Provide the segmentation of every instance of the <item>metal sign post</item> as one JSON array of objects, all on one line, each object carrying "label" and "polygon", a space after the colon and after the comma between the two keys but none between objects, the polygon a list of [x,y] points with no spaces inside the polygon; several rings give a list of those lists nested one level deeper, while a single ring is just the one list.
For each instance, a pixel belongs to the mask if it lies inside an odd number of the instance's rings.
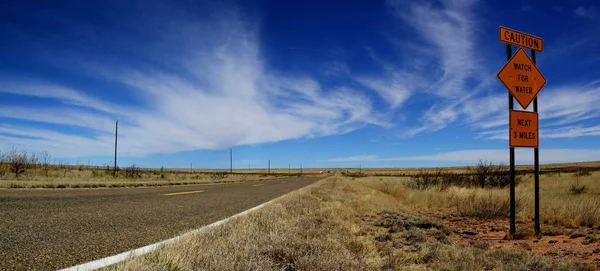
[{"label": "metal sign post", "polygon": [[[509,106],[509,147],[510,173],[510,224],[509,237],[513,239],[516,233],[515,166],[515,147],[534,148],[534,198],[535,230],[536,236],[541,237],[539,206],[539,121],[537,95],[547,82],[537,67],[535,51],[543,51],[543,40],[538,37],[518,31],[506,28],[501,26],[499,30],[500,41],[506,43],[507,62],[497,75],[498,78],[508,90]],[[533,112],[514,110],[514,100],[515,98],[524,110],[533,102]],[[518,48],[513,56],[511,44],[531,49],[532,60],[522,48]]]},{"label": "metal sign post", "polygon": [[[535,233],[538,238],[541,238],[542,234],[541,233],[540,223],[539,190],[539,143],[534,149],[534,191],[535,189],[534,196],[534,201],[535,209],[534,213],[535,219],[534,217],[535,222],[534,223]],[[538,100],[536,95],[533,102],[533,112],[538,113]],[[531,49],[531,54],[534,65],[536,65],[536,55],[535,50]]]}]

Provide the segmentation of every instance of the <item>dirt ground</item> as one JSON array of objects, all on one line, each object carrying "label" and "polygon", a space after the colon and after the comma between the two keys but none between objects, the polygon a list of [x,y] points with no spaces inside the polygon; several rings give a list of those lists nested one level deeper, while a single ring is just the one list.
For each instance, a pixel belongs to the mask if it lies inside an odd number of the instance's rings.
[{"label": "dirt ground", "polygon": [[441,212],[420,212],[425,216],[430,217],[454,233],[448,238],[451,243],[474,246],[484,249],[499,247],[515,248],[528,250],[535,254],[542,255],[550,258],[554,261],[559,261],[565,259],[570,259],[591,264],[596,270],[600,270],[600,227],[596,228],[583,227],[577,228],[571,228],[541,225],[544,236],[539,239],[534,236],[534,221],[517,221],[517,229],[516,240],[507,240],[506,236],[509,230],[509,221],[505,219],[489,219],[485,220],[466,217],[454,217]]}]

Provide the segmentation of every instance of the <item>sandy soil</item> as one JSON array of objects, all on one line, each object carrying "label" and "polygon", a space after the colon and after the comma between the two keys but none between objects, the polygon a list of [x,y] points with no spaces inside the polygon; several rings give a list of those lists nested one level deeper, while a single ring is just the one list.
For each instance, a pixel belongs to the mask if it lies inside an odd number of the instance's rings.
[{"label": "sandy soil", "polygon": [[464,217],[453,217],[441,212],[421,212],[426,216],[434,218],[454,233],[449,239],[453,243],[464,245],[470,245],[486,249],[499,246],[512,247],[528,250],[536,254],[547,256],[556,261],[569,258],[592,264],[596,270],[600,270],[600,227],[596,228],[582,227],[577,229],[553,226],[546,226],[542,224],[542,230],[552,227],[552,232],[547,233],[540,239],[536,238],[533,231],[534,225],[532,221],[517,221],[517,240],[507,240],[506,236],[509,230],[509,221],[505,219],[490,219],[486,220]]}]

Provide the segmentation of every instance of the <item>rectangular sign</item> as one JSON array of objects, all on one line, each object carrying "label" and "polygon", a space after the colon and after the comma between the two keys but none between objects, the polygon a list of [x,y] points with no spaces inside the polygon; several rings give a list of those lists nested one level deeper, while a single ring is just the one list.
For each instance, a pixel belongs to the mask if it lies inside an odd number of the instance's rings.
[{"label": "rectangular sign", "polygon": [[539,137],[538,126],[539,122],[538,113],[526,111],[510,110],[509,115],[509,143],[510,147],[526,147],[535,148],[539,147]]},{"label": "rectangular sign", "polygon": [[543,42],[542,38],[528,34],[526,33],[500,26],[499,29],[499,37],[501,42],[512,44],[530,49],[541,52],[543,51]]}]

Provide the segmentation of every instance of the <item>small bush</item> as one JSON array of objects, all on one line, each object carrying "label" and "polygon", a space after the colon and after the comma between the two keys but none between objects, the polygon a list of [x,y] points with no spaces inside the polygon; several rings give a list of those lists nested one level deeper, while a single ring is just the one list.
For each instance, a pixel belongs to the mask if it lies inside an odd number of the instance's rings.
[{"label": "small bush", "polygon": [[576,230],[572,231],[569,237],[572,239],[575,238],[586,236],[586,233],[583,231],[579,229],[574,229]]},{"label": "small bush", "polygon": [[135,166],[136,165],[133,165],[129,167],[126,167],[123,171],[125,178],[129,178],[134,179],[143,177],[142,176],[142,172],[140,168]]},{"label": "small bush", "polygon": [[6,157],[6,154],[0,152],[0,177],[2,177],[6,175],[7,172],[8,174],[8,165]]},{"label": "small bush", "polygon": [[26,173],[27,167],[29,162],[27,152],[20,152],[16,149],[11,149],[13,150],[9,151],[6,158],[9,165],[10,172],[12,172],[17,178],[21,175]]},{"label": "small bush", "polygon": [[575,195],[579,195],[584,193],[588,190],[587,189],[586,185],[584,185],[574,184],[570,186],[569,191],[571,194]]},{"label": "small bush", "polygon": [[226,178],[228,174],[227,172],[215,172],[211,174],[211,179],[214,180]]},{"label": "small bush", "polygon": [[587,191],[587,187],[584,185],[580,185],[581,170],[579,167],[578,170],[574,175],[575,179],[575,184],[571,185],[569,189],[569,192],[574,195],[579,195],[584,193]]},{"label": "small bush", "polygon": [[50,164],[51,158],[50,154],[46,151],[44,151],[40,153],[39,158],[39,164],[42,170],[45,177],[49,177],[50,167],[51,169]]},{"label": "small bush", "polygon": [[348,177],[354,177],[352,178],[359,177],[367,177],[368,175],[364,173],[359,171],[359,172],[344,171],[343,170],[342,175]]},{"label": "small bush", "polygon": [[446,188],[451,185],[455,185],[460,186],[464,185],[465,179],[463,175],[459,174],[452,173],[442,168],[438,168],[433,171],[429,171],[425,169],[421,169],[418,173],[411,177],[411,179],[404,184],[408,188],[418,190],[425,190],[431,188],[437,187],[442,189]]},{"label": "small bush", "polygon": [[[497,187],[502,188],[510,186],[510,174],[509,167],[501,163],[496,165],[491,162],[480,160],[477,166],[472,169],[472,173],[478,184],[481,188],[488,187]],[[521,181],[521,177],[515,177],[515,184],[517,184]]]},{"label": "small bush", "polygon": [[479,196],[475,193],[473,193],[468,197],[459,200],[456,207],[457,213],[462,216],[474,217],[486,219],[497,218],[503,218],[509,216],[510,206],[510,202],[502,198],[494,195],[490,192],[488,195],[483,197]]},{"label": "small bush", "polygon": [[[474,167],[467,167],[467,173],[454,173],[442,168],[431,170],[422,169],[407,182],[405,184],[407,188],[418,190],[424,190],[435,187],[443,190],[450,186],[467,187],[494,187],[503,188],[510,185],[510,176],[508,167],[502,164],[496,165],[490,162],[484,161],[480,161],[478,165]],[[515,185],[521,182],[521,177],[515,177]]]},{"label": "small bush", "polygon": [[107,175],[112,173],[113,171],[113,169],[107,164],[105,164],[104,167],[105,174],[107,174]]},{"label": "small bush", "polygon": [[565,234],[565,230],[562,227],[550,225],[543,225],[541,229],[544,236],[556,236]]},{"label": "small bush", "polygon": [[588,168],[578,168],[576,173],[575,174],[576,177],[585,176],[591,176],[592,172],[592,170]]},{"label": "small bush", "polygon": [[473,173],[481,188],[484,188],[487,178],[490,177],[493,170],[494,165],[486,160],[479,160],[478,164],[473,168]]},{"label": "small bush", "polygon": [[92,177],[94,177],[94,178],[102,176],[102,172],[98,170],[94,167],[91,172],[92,172]]},{"label": "small bush", "polygon": [[592,227],[596,225],[600,222],[600,203],[589,201],[580,205],[579,210],[576,211],[579,221],[579,225],[583,226]]}]

